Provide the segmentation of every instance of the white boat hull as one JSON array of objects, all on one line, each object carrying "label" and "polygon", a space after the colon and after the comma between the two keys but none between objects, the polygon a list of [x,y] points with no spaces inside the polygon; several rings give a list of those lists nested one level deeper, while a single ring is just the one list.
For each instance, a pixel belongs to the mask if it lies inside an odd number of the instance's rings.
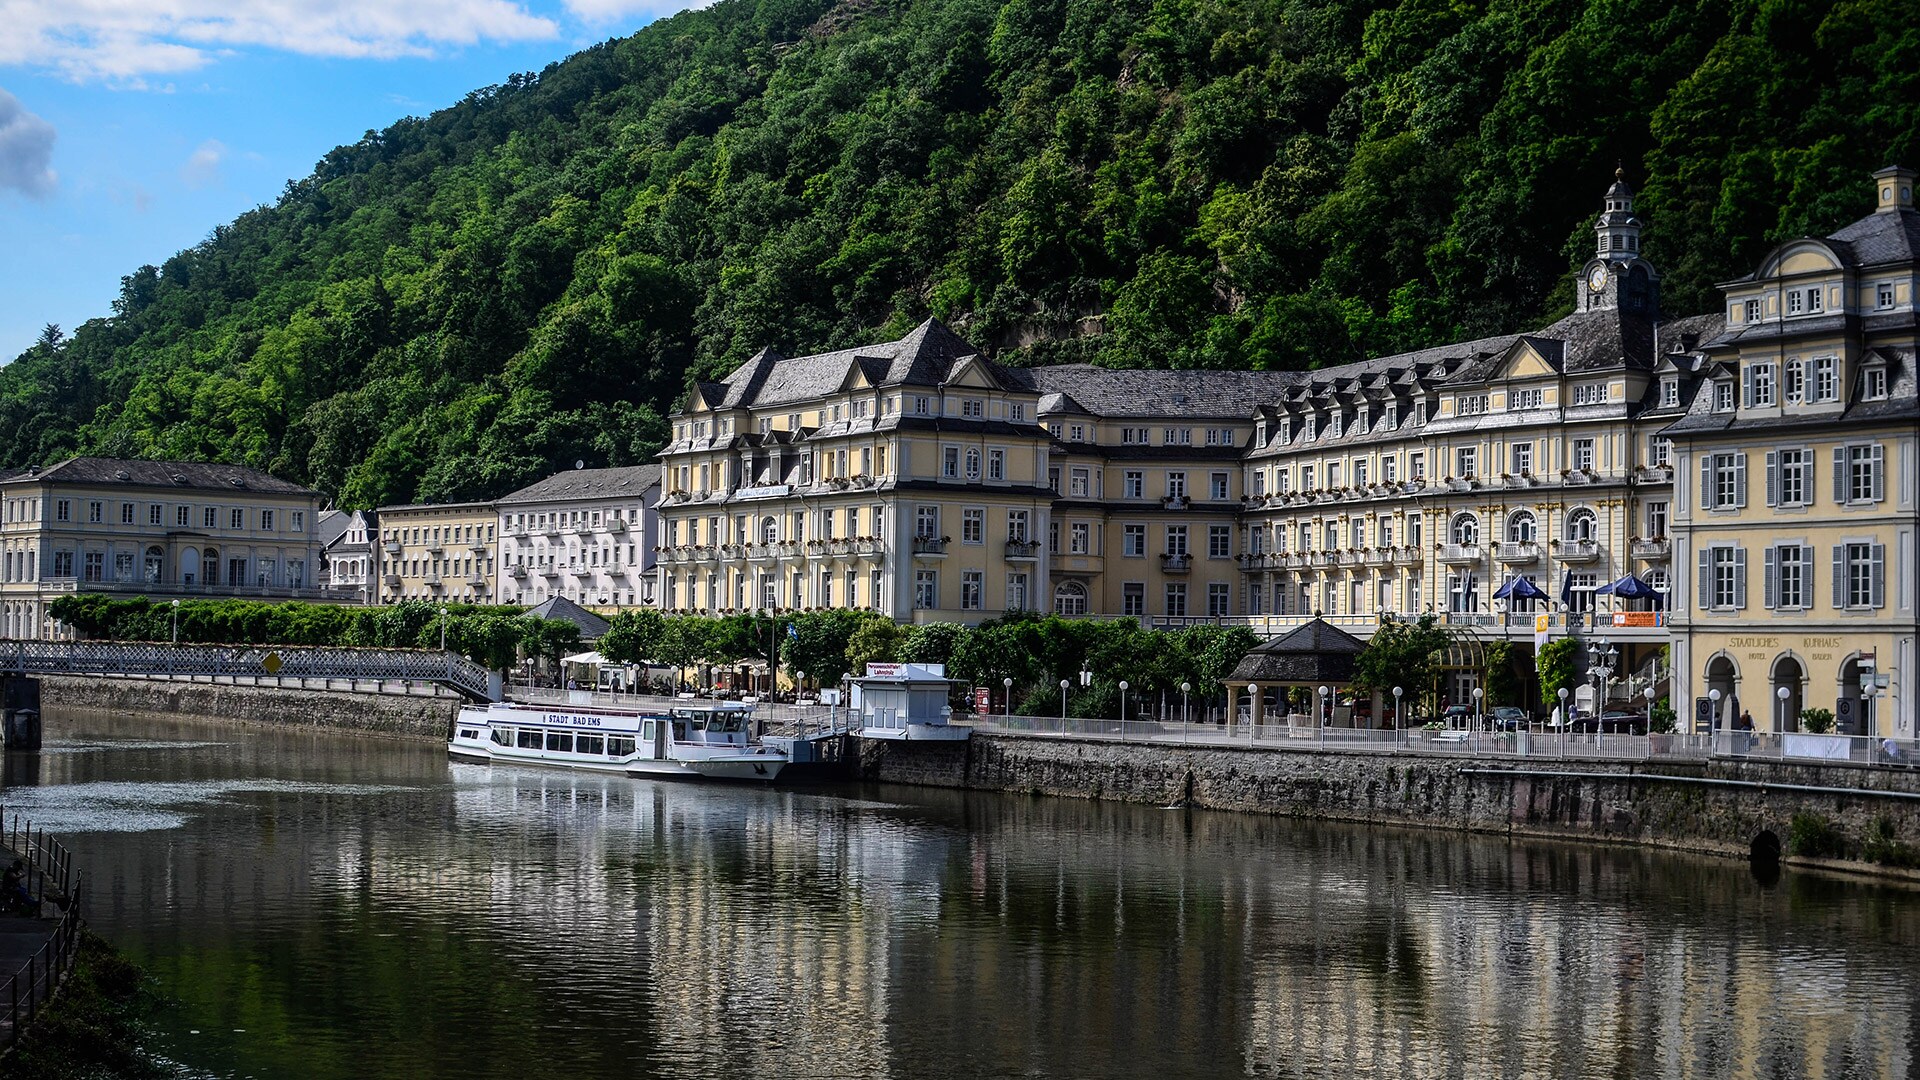
[{"label": "white boat hull", "polygon": [[[461,709],[448,749],[451,758],[478,763],[531,765],[646,778],[701,779],[771,783],[790,761],[787,752],[753,742],[665,742],[666,758],[652,754],[661,748],[637,739],[643,724],[665,723],[665,719],[648,714],[605,711],[556,710],[502,705]],[[632,752],[621,754],[602,753],[620,738]],[[516,745],[516,735],[538,731],[533,745]],[[590,741],[595,751],[576,751],[570,748]],[[561,736],[560,749],[553,749],[548,734]],[[493,739],[496,725],[501,726],[504,743]]]}]

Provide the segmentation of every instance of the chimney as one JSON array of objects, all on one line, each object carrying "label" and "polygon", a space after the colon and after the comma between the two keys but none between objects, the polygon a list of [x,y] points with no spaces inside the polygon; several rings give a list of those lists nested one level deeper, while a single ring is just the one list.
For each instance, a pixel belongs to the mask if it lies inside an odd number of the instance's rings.
[{"label": "chimney", "polygon": [[1874,172],[1872,176],[1874,181],[1876,194],[1876,212],[1884,213],[1902,209],[1912,209],[1914,205],[1913,190],[1917,173],[1912,169],[1897,165],[1890,165]]}]

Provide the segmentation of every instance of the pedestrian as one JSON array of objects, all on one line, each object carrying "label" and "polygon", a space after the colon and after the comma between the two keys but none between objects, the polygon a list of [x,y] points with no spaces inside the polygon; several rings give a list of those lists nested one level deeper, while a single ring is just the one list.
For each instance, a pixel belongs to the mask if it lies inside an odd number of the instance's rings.
[{"label": "pedestrian", "polygon": [[16,858],[9,868],[0,877],[0,898],[24,912],[33,913],[37,907],[26,887],[27,870],[24,862]]},{"label": "pedestrian", "polygon": [[1904,761],[1904,755],[1894,737],[1890,736],[1884,738],[1881,744],[1882,753],[1889,762],[1898,763]]}]

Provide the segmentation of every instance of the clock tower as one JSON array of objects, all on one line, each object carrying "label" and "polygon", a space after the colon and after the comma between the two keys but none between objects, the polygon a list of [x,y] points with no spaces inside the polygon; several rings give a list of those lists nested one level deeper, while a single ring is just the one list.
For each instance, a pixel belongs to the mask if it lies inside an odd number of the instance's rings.
[{"label": "clock tower", "polygon": [[1576,311],[1621,310],[1651,316],[1657,312],[1659,276],[1654,267],[1640,256],[1641,221],[1633,213],[1633,193],[1625,181],[1623,168],[1616,170],[1615,181],[1604,196],[1604,209],[1596,221],[1597,253],[1585,266],[1576,285]]}]

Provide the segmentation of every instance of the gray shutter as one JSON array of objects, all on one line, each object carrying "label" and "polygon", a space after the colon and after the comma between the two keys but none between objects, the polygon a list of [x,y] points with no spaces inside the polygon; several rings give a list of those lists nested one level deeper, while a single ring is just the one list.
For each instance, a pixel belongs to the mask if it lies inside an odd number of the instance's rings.
[{"label": "gray shutter", "polygon": [[1777,505],[1778,501],[1778,473],[1777,452],[1770,451],[1765,454],[1765,493],[1766,505],[1770,507]]},{"label": "gray shutter", "polygon": [[1834,499],[1837,504],[1844,505],[1848,502],[1847,475],[1847,449],[1844,445],[1834,448]]},{"label": "gray shutter", "polygon": [[1770,546],[1764,549],[1763,594],[1764,606],[1769,609],[1776,607],[1776,590],[1779,565],[1777,557],[1782,549]]},{"label": "gray shutter", "polygon": [[1734,507],[1744,507],[1747,502],[1747,455],[1744,451],[1733,455],[1735,468],[1734,479]]},{"label": "gray shutter", "polygon": [[1871,466],[1872,470],[1871,497],[1874,502],[1884,501],[1884,480],[1885,470],[1884,447],[1875,444],[1871,452]]},{"label": "gray shutter", "polygon": [[1753,389],[1755,370],[1754,366],[1748,365],[1742,368],[1742,405],[1746,407],[1753,407]]},{"label": "gray shutter", "polygon": [[1832,581],[1833,591],[1830,605],[1836,609],[1845,608],[1847,599],[1846,544],[1836,544],[1832,549],[1833,570]]},{"label": "gray shutter", "polygon": [[1702,546],[1698,554],[1698,574],[1696,594],[1698,599],[1697,609],[1703,611],[1710,609],[1712,597],[1711,586],[1711,548]]},{"label": "gray shutter", "polygon": [[1714,455],[1710,453],[1701,455],[1701,485],[1697,504],[1700,509],[1706,510],[1715,508],[1715,489],[1713,481],[1713,465]]},{"label": "gray shutter", "polygon": [[1815,591],[1812,572],[1816,549],[1808,544],[1796,548],[1801,570],[1801,578],[1803,593],[1803,606],[1807,609],[1813,609],[1815,602]]},{"label": "gray shutter", "polygon": [[1734,607],[1743,609],[1746,605],[1746,548],[1736,546],[1733,550],[1734,566]]},{"label": "gray shutter", "polygon": [[1871,550],[1871,602],[1873,607],[1877,609],[1884,606],[1885,579],[1885,544],[1873,543]]}]

